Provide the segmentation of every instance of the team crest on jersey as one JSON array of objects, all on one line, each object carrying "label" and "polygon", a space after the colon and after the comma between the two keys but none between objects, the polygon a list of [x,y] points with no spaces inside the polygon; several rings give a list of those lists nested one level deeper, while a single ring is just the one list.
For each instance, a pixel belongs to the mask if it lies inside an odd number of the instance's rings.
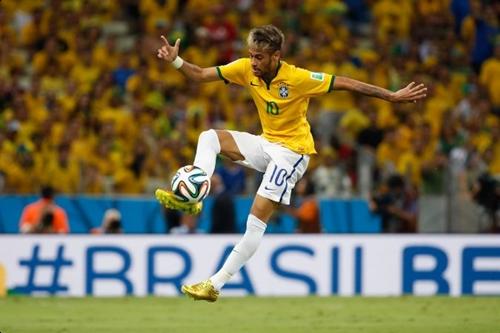
[{"label": "team crest on jersey", "polygon": [[279,93],[280,97],[285,98],[287,98],[289,96],[289,92],[288,87],[285,83],[281,83],[279,86]]}]

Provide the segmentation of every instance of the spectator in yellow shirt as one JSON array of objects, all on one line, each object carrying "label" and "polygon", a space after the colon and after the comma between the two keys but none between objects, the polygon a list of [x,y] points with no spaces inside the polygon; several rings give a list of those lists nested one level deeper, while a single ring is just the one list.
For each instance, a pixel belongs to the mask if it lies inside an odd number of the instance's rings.
[{"label": "spectator in yellow shirt", "polygon": [[383,172],[387,172],[392,173],[395,169],[398,163],[401,154],[398,143],[399,139],[397,127],[387,129],[383,139],[376,151],[376,159],[377,163],[383,170]]},{"label": "spectator in yellow shirt", "polygon": [[480,82],[485,88],[489,95],[490,101],[491,101],[496,113],[500,116],[500,38],[495,47],[494,52],[494,56],[485,61],[482,66],[480,76]]}]

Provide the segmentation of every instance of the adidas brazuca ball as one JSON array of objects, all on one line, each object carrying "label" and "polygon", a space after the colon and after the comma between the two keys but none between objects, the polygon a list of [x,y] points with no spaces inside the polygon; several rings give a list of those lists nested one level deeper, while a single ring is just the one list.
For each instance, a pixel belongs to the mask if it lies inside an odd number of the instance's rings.
[{"label": "adidas brazuca ball", "polygon": [[178,198],[184,202],[196,203],[204,199],[208,194],[210,190],[210,180],[206,173],[201,169],[192,165],[188,165],[180,168],[176,173],[172,180],[171,185],[172,191]]}]

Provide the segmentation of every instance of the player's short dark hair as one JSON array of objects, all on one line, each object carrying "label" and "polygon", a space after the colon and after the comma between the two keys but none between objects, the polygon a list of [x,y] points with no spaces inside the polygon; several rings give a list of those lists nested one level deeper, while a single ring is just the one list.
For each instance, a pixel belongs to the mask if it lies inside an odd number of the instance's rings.
[{"label": "player's short dark hair", "polygon": [[47,199],[52,199],[54,196],[54,192],[55,192],[53,187],[49,185],[44,185],[46,186],[42,186],[41,190],[41,194],[42,198]]},{"label": "player's short dark hair", "polygon": [[254,28],[250,31],[248,36],[247,41],[248,46],[255,46],[264,50],[272,53],[276,51],[281,51],[283,47],[285,39],[284,35],[280,29],[273,25],[266,25]]}]

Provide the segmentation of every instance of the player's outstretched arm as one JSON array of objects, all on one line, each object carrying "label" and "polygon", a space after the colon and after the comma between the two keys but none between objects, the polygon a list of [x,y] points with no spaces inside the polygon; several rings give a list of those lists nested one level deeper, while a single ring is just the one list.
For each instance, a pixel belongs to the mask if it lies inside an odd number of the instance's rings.
[{"label": "player's outstretched arm", "polygon": [[414,102],[425,97],[427,89],[424,84],[418,84],[412,82],[406,86],[406,87],[395,92],[376,86],[346,77],[336,76],[334,83],[334,90],[346,90],[360,93],[369,96],[380,98],[392,102]]},{"label": "player's outstretched arm", "polygon": [[163,41],[164,45],[158,49],[157,57],[166,61],[170,63],[177,69],[178,69],[185,75],[192,80],[200,82],[208,82],[220,80],[217,72],[216,67],[202,68],[196,65],[190,63],[182,59],[178,56],[180,41],[180,39],[177,39],[174,45],[170,45],[167,39],[162,35],[161,38]]}]

